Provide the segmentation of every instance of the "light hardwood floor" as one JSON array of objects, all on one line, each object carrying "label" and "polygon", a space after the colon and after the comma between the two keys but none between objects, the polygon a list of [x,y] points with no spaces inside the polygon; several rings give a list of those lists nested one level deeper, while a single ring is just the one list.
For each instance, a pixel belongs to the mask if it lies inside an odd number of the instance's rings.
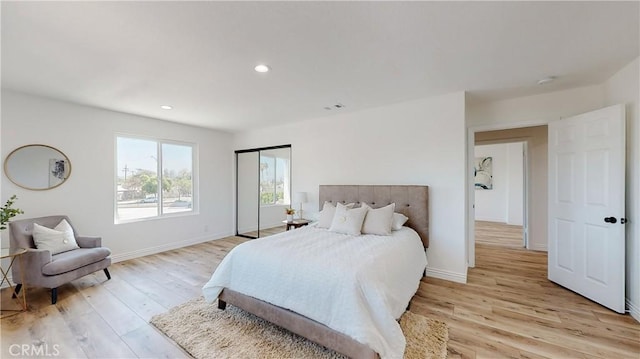
[{"label": "light hardwood floor", "polygon": [[480,221],[475,221],[475,239],[477,244],[492,245],[517,249],[518,248],[524,248],[523,235],[523,227],[516,225],[510,225],[503,223]]},{"label": "light hardwood floor", "polygon": [[[479,244],[477,248],[477,267],[470,270],[467,285],[430,278],[423,278],[418,292],[411,302],[411,311],[447,322],[450,329],[449,358],[638,358],[640,354],[640,324],[627,315],[619,315],[546,280],[546,254]],[[42,289],[29,289],[28,296],[30,311],[1,320],[2,358],[9,358],[9,347],[13,344],[43,345],[52,352],[56,344],[61,357],[122,358],[128,357],[177,358],[188,356],[147,322],[150,317],[200,295],[200,289],[227,251],[247,239],[232,237],[115,264],[111,268],[112,280],[106,281],[102,271],[59,288],[58,305],[49,305],[49,292]],[[8,303],[9,292],[2,290],[2,303]]]}]

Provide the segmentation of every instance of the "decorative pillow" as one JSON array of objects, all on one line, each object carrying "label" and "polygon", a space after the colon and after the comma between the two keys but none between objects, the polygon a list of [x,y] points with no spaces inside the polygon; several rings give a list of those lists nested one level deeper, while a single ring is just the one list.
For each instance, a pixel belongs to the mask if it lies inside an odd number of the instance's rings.
[{"label": "decorative pillow", "polygon": [[[330,228],[335,214],[336,207],[331,203],[325,201],[323,206],[323,210],[320,212],[319,219],[316,226],[318,228]],[[346,205],[349,208],[353,208],[354,203],[350,203]]]},{"label": "decorative pillow", "polygon": [[331,225],[329,230],[334,232],[360,236],[362,227],[368,208],[366,207],[351,209],[338,202]]},{"label": "decorative pillow", "polygon": [[362,207],[368,208],[362,227],[362,234],[386,235],[385,236],[391,235],[393,216],[395,207],[395,203],[376,209],[371,208],[368,204],[362,202]]},{"label": "decorative pillow", "polygon": [[42,226],[34,222],[32,234],[35,244],[38,249],[50,250],[52,255],[79,248],[74,236],[73,230],[66,220],[63,219],[54,229]]},{"label": "decorative pillow", "polygon": [[53,228],[53,229],[57,231],[66,232],[70,232],[74,239],[75,242],[75,236],[73,230],[73,229],[70,224],[65,220],[67,219],[63,219],[59,222],[60,223]]},{"label": "decorative pillow", "polygon": [[394,213],[393,215],[392,226],[392,230],[398,230],[402,229],[403,225],[407,222],[409,218],[402,214],[398,213]]}]

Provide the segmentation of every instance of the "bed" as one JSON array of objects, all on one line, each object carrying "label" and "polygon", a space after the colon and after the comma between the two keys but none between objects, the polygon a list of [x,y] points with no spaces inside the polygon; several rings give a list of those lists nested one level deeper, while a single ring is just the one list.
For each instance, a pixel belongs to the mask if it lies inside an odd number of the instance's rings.
[{"label": "bed", "polygon": [[[394,237],[373,236],[341,237],[321,229],[310,226],[242,244],[233,249],[220,264],[203,290],[206,299],[212,302],[218,299],[218,305],[222,310],[229,303],[322,345],[353,358],[399,357],[404,347],[404,338],[396,320],[404,311],[418,286],[426,265],[425,249],[428,245],[428,186],[338,186],[332,185],[319,187],[319,203],[368,203],[373,209],[396,203],[396,212],[406,215],[409,219],[402,230],[394,231]],[[347,259],[340,259],[346,253],[358,253]],[[295,261],[285,261],[282,257],[295,257]],[[325,253],[326,257],[320,257],[319,252]],[[320,244],[327,246],[318,250]],[[264,255],[267,251],[275,254]]]}]

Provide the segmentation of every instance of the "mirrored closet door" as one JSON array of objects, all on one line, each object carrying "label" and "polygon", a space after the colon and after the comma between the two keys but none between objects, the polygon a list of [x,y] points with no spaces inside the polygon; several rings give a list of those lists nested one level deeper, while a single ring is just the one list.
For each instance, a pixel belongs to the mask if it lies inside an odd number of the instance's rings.
[{"label": "mirrored closet door", "polygon": [[269,147],[236,151],[236,235],[249,238],[257,238],[267,236],[281,231],[284,227],[283,221],[286,217],[285,209],[291,207],[291,145]]}]

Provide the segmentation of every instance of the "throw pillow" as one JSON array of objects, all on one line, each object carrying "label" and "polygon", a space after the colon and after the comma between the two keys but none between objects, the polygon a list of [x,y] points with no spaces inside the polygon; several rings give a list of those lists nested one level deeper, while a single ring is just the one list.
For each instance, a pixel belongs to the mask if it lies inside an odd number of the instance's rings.
[{"label": "throw pillow", "polygon": [[[326,228],[326,229],[330,228],[335,214],[336,207],[331,203],[325,201],[322,210],[319,215],[319,219],[316,226],[318,228]],[[346,205],[348,208],[352,208],[354,205],[354,203],[350,203]]]},{"label": "throw pillow", "polygon": [[386,235],[385,236],[391,235],[392,226],[395,203],[380,208],[374,209],[364,202],[362,206],[368,208],[362,227],[362,234]]},{"label": "throw pillow", "polygon": [[351,209],[339,202],[336,207],[334,217],[329,230],[334,232],[360,236],[362,227],[368,208],[366,207]]},{"label": "throw pillow", "polygon": [[392,226],[392,230],[398,230],[402,229],[403,225],[407,222],[409,218],[406,216],[402,214],[398,213],[394,213],[393,216]]},{"label": "throw pillow", "polygon": [[[53,229],[34,223],[32,234],[36,248],[50,250],[52,255],[68,251],[79,248],[75,239],[73,231],[68,223],[64,219]],[[57,229],[64,229],[62,230],[55,230]]]},{"label": "throw pillow", "polygon": [[75,236],[73,230],[73,229],[70,224],[65,220],[67,219],[63,219],[59,222],[60,223],[53,228],[53,229],[58,231],[65,232],[70,232],[70,233],[73,237],[75,243]]}]

